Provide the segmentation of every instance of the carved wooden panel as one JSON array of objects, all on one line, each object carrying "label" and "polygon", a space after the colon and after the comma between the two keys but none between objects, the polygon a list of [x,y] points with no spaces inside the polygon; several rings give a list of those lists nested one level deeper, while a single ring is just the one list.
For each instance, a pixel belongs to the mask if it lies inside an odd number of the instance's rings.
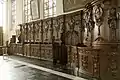
[{"label": "carved wooden panel", "polygon": [[24,23],[23,27],[23,31],[22,29],[23,35],[23,39],[25,43],[26,40],[26,32],[25,28],[26,28]]},{"label": "carved wooden panel", "polygon": [[109,9],[108,12],[109,12],[108,15],[109,15],[108,18],[108,22],[110,30],[110,35],[109,38],[110,36],[110,41],[112,41],[112,42],[117,40],[116,32],[117,26],[117,19],[116,12],[116,8],[113,7]]},{"label": "carved wooden panel", "polygon": [[40,45],[38,44],[31,44],[31,55],[32,57],[36,57],[39,58],[40,56]]},{"label": "carved wooden panel", "polygon": [[35,24],[35,42],[42,42],[42,21],[37,21]]},{"label": "carved wooden panel", "polygon": [[53,19],[53,36],[55,36],[55,41],[61,41],[61,35],[63,32],[64,23],[63,25],[64,20],[64,16],[59,16],[54,18]]},{"label": "carved wooden panel", "polygon": [[24,55],[27,56],[31,56],[30,49],[30,44],[25,44],[24,47]]},{"label": "carved wooden panel", "polygon": [[65,22],[66,31],[65,32],[65,43],[68,45],[75,45],[79,43],[80,43],[80,32],[79,31],[81,27],[81,12],[77,12],[73,14],[66,15]]},{"label": "carved wooden panel", "polygon": [[[100,35],[104,32],[103,31],[101,27],[105,27],[103,25],[107,26],[104,24],[103,23],[105,22],[104,18],[105,20],[105,16],[103,15],[107,15],[104,13],[106,12],[105,9],[105,5],[101,3],[98,4],[93,7],[93,15],[95,20],[94,20],[96,25],[98,29],[97,32],[98,30],[97,39],[96,37],[95,41],[103,41],[104,40],[103,36]],[[107,30],[106,31],[107,33]]]},{"label": "carved wooden panel", "polygon": [[28,42],[32,41],[31,40],[31,24],[29,22],[28,27]]},{"label": "carved wooden panel", "polygon": [[112,78],[115,79],[117,79],[118,69],[118,56],[117,58],[118,54],[117,52],[110,52],[108,55],[109,65],[108,63],[109,67],[108,65],[108,71],[112,74]]},{"label": "carved wooden panel", "polygon": [[41,44],[41,52],[40,56],[41,54],[41,59],[50,60],[52,60],[52,55],[53,57],[52,52],[52,44]]},{"label": "carved wooden panel", "polygon": [[12,43],[10,45],[10,54],[12,54],[16,55],[16,44]]},{"label": "carved wooden panel", "polygon": [[71,55],[71,50],[70,46],[67,46],[67,50],[68,60],[68,64],[70,68],[71,66],[70,67],[72,61],[71,59],[71,57],[70,53]]},{"label": "carved wooden panel", "polygon": [[27,42],[27,34],[26,27],[26,23],[24,26],[24,42]]},{"label": "carved wooden panel", "polygon": [[37,23],[35,21],[34,26],[34,42],[37,42],[38,37],[39,33],[39,27]]},{"label": "carved wooden panel", "polygon": [[41,58],[45,58],[45,44],[41,44]]},{"label": "carved wooden panel", "polygon": [[79,68],[81,72],[85,73],[83,74],[88,74],[93,76],[99,78],[100,74],[99,75],[100,71],[100,59],[99,61],[100,56],[99,58],[100,50],[87,48],[78,48],[78,51],[79,55],[78,53],[79,59],[79,64],[80,68]]},{"label": "carved wooden panel", "polygon": [[22,55],[22,45],[23,44],[19,43],[17,44],[16,45],[16,52],[17,54]]},{"label": "carved wooden panel", "polygon": [[68,65],[73,69],[78,68],[78,72],[81,73],[93,76],[99,78],[100,74],[100,56],[98,55],[102,52],[100,50],[89,48],[82,48],[78,47],[78,49],[76,46],[72,46],[71,48],[71,46],[67,46],[68,52]]},{"label": "carved wooden panel", "polygon": [[77,50],[75,46],[74,47],[70,47],[72,48],[71,53],[71,63],[73,63],[72,67],[73,65],[77,67],[78,67],[77,64],[78,66],[78,61],[77,54]]},{"label": "carved wooden panel", "polygon": [[46,44],[46,48],[45,51],[46,57],[45,58],[49,60],[52,60],[52,44]]},{"label": "carved wooden panel", "polygon": [[43,42],[52,42],[52,25],[51,27],[52,21],[50,17],[49,19],[45,19],[43,22]]},{"label": "carved wooden panel", "polygon": [[92,46],[93,36],[94,23],[93,16],[93,6],[90,4],[89,3],[86,7],[86,10],[84,10],[82,18],[83,18],[83,25],[85,28],[84,40],[84,44],[85,42],[88,46]]},{"label": "carved wooden panel", "polygon": [[30,32],[31,33],[30,38],[32,39],[30,39],[32,43],[34,40],[34,23],[31,23]]}]

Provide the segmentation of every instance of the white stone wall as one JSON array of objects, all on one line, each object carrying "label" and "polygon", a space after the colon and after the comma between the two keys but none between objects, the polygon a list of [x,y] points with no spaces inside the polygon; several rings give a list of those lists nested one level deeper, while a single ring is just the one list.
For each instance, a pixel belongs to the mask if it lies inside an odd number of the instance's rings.
[{"label": "white stone wall", "polygon": [[11,0],[8,0],[4,2],[4,14],[5,12],[4,16],[3,21],[4,19],[3,24],[4,29],[3,27],[4,31],[4,45],[6,41],[9,41],[13,34],[14,36],[16,34],[16,30],[18,26],[16,25],[23,23],[23,0],[16,0],[16,21],[15,25],[12,25],[12,18],[11,13],[12,15],[11,8],[12,10],[11,5]]},{"label": "white stone wall", "polygon": [[3,14],[4,12],[3,17],[3,38],[4,42],[3,43],[4,45],[6,40],[7,42],[7,34],[8,30],[7,32],[8,19],[7,21],[8,13],[7,15],[8,12],[7,7],[8,9],[7,5],[8,6],[6,1],[3,5]]}]

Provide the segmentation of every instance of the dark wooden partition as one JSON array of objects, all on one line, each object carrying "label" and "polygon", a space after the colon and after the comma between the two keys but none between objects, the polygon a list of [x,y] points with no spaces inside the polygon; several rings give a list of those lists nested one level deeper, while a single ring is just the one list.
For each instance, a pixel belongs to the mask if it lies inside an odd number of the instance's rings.
[{"label": "dark wooden partition", "polygon": [[37,58],[55,62],[59,62],[67,65],[68,68],[73,70],[77,70],[77,75],[81,75],[78,73],[82,73],[89,76],[104,80],[118,80],[120,79],[119,75],[120,69],[119,70],[120,64],[119,66],[120,60],[120,54],[119,56],[120,48],[120,43],[118,40],[117,32],[118,28],[116,23],[118,22],[116,15],[116,8],[115,6],[111,6],[109,5],[114,4],[108,0],[107,1],[101,0],[99,1],[95,0],[94,2],[90,3],[87,4],[82,10],[75,12],[58,16],[45,19],[22,24],[18,25],[20,26],[20,30],[19,43],[15,44],[16,43],[11,43],[10,48],[10,53],[14,54],[15,55],[22,55],[24,56]]}]

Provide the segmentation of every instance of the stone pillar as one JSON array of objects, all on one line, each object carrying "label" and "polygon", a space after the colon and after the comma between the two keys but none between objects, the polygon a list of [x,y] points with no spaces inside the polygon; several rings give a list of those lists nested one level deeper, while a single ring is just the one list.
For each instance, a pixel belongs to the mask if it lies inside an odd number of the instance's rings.
[{"label": "stone pillar", "polygon": [[8,42],[8,1],[5,1],[3,4],[3,44],[4,46],[7,40]]}]

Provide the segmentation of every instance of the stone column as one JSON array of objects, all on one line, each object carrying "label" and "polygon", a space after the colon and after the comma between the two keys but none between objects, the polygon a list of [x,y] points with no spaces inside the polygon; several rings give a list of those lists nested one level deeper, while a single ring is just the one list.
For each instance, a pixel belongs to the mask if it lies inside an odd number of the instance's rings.
[{"label": "stone column", "polygon": [[3,45],[5,45],[5,42],[9,40],[8,37],[8,28],[9,30],[8,23],[8,1],[6,0],[3,4]]}]

